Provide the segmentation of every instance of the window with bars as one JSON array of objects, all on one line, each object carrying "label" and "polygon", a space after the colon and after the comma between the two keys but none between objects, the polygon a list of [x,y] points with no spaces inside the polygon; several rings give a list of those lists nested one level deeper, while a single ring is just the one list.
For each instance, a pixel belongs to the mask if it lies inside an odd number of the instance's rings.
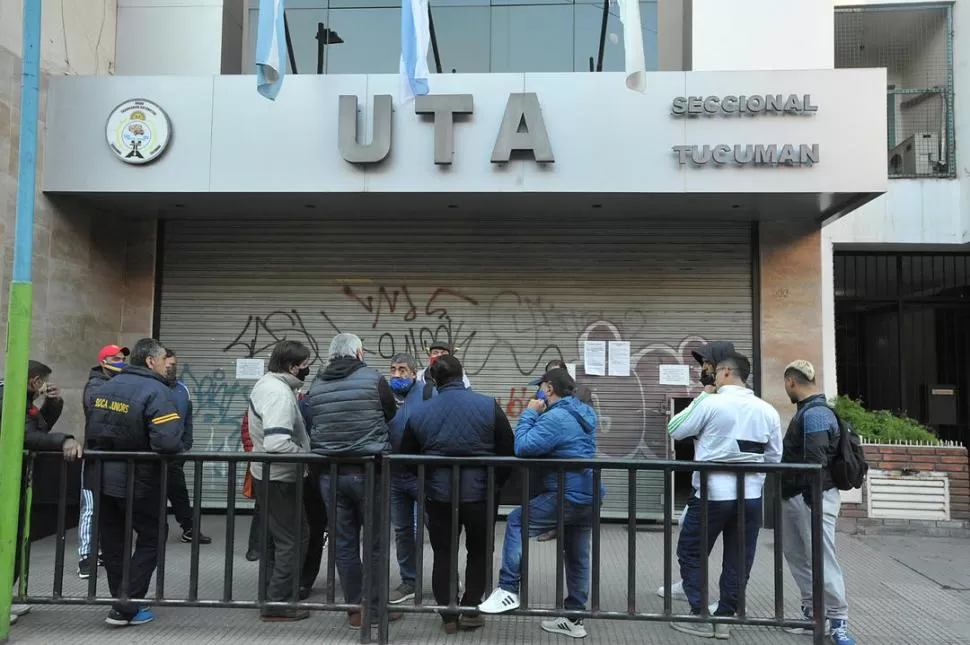
[{"label": "window with bars", "polygon": [[[846,252],[836,252],[834,260],[837,377],[839,393],[862,400],[869,409],[885,409],[906,414],[933,428],[941,438],[966,441],[970,438],[970,360],[970,253],[924,253]],[[948,403],[953,406],[952,415],[941,415],[934,405],[933,394],[941,391],[953,393]]]},{"label": "window with bars", "polygon": [[890,177],[956,177],[953,114],[953,50],[951,5],[937,4],[852,7],[839,7],[835,15],[835,59],[837,68],[885,67],[888,73],[887,102],[887,168]]}]

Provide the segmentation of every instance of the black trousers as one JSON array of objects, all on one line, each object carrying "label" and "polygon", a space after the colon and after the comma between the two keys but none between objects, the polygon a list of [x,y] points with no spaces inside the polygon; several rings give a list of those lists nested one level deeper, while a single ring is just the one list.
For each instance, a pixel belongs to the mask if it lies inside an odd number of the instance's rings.
[{"label": "black trousers", "polygon": [[[293,596],[293,581],[295,576],[299,576],[302,568],[309,538],[309,531],[304,510],[296,505],[296,487],[303,483],[270,481],[267,487],[267,504],[264,519],[268,524],[268,537],[261,566],[265,568],[266,600],[273,602],[296,600]],[[299,525],[299,538],[297,535]]]},{"label": "black trousers", "polygon": [[[304,481],[304,506],[309,532],[306,553],[301,572],[301,587],[312,588],[318,578],[322,563],[322,559],[326,537],[328,518],[323,500],[316,479],[310,477]],[[248,552],[260,553],[260,524],[265,514],[260,507],[257,495],[250,527],[248,541]]]},{"label": "black trousers", "polygon": [[181,527],[183,531],[192,531],[193,527],[193,514],[185,477],[183,461],[173,461],[168,464],[168,478],[167,497],[173,510],[176,520]]},{"label": "black trousers", "polygon": [[[134,551],[130,554],[125,554],[125,499],[102,494],[99,521],[100,545],[111,596],[120,597],[127,591],[127,596],[132,600],[144,599],[148,591],[157,563],[159,544],[167,536],[159,536],[158,500],[136,498],[133,505],[132,526],[135,536],[133,541]],[[116,602],[112,607],[124,617],[131,618],[139,611],[140,602]],[[127,590],[123,589],[123,568],[125,559],[129,559],[129,577]]]},{"label": "black trousers", "polygon": [[303,489],[303,500],[309,531],[306,553],[301,573],[301,587],[312,588],[319,574],[321,566],[328,520],[325,504],[320,492],[319,478],[312,475],[304,480]]},{"label": "black trousers", "polygon": [[[491,581],[486,579],[486,564],[493,554],[487,551],[487,534],[494,529],[487,524],[487,510],[486,502],[463,503],[459,505],[459,524],[458,535],[452,535],[452,504],[428,500],[426,506],[428,521],[428,532],[434,555],[432,578],[432,588],[437,604],[444,606],[449,605],[450,585],[455,581],[449,576],[453,550],[456,546],[459,535],[464,529],[467,554],[465,569],[465,591],[458,605],[476,607],[481,603],[486,590],[491,586]],[[457,617],[456,613],[440,612],[444,622],[453,622]]]}]

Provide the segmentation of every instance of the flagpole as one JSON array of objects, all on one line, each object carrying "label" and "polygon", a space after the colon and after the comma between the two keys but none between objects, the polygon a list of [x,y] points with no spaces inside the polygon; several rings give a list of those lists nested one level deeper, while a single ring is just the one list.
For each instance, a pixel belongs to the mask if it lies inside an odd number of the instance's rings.
[{"label": "flagpole", "polygon": [[604,6],[603,10],[599,46],[596,72],[603,72],[604,55],[605,43],[607,31],[609,11],[609,6],[610,0],[604,0]]},{"label": "flagpole", "polygon": [[442,73],[442,69],[435,29],[433,16],[430,3],[429,1],[428,8],[429,28],[430,38],[436,69],[436,73]]},{"label": "flagpole", "polygon": [[23,0],[22,67],[19,136],[18,182],[12,280],[10,290],[6,344],[6,364],[2,407],[4,411],[0,428],[0,644],[8,642],[10,612],[19,519],[24,435],[26,411],[27,374],[31,337],[32,299],[32,256],[37,160],[41,26],[41,0]]},{"label": "flagpole", "polygon": [[298,72],[289,28],[285,10],[284,10],[283,14],[285,37],[291,71],[294,74],[298,74]]}]

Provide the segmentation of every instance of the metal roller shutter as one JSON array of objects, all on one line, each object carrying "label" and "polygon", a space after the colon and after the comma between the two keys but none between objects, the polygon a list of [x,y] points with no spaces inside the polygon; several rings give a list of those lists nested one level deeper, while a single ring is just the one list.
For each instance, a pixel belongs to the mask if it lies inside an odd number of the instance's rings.
[{"label": "metal roller shutter", "polygon": [[[236,381],[235,359],[254,357],[267,358],[276,339],[291,338],[310,344],[317,364],[324,362],[331,337],[340,330],[360,334],[372,365],[384,370],[394,352],[409,351],[424,360],[424,350],[435,338],[448,338],[456,347],[475,389],[496,397],[514,422],[534,392],[527,384],[553,357],[579,363],[578,380],[592,387],[599,416],[600,456],[616,458],[665,458],[670,455],[664,426],[668,397],[696,395],[698,375],[689,351],[707,339],[733,340],[741,351],[751,352],[752,310],[750,224],[739,222],[668,222],[607,215],[531,223],[523,214],[490,217],[483,222],[448,215],[397,220],[393,217],[241,220],[171,220],[165,224],[159,334],[180,356],[180,371],[195,400],[195,449],[240,450],[239,425],[253,381]],[[631,342],[631,373],[629,377],[585,375],[581,366],[585,340],[622,340]],[[643,473],[638,481],[637,514],[646,518],[662,511],[662,478]],[[603,473],[607,491],[604,515],[627,516],[627,479],[624,473]],[[226,468],[209,465],[204,482],[205,506],[224,506]],[[659,385],[659,364],[691,364],[693,387]]]}]

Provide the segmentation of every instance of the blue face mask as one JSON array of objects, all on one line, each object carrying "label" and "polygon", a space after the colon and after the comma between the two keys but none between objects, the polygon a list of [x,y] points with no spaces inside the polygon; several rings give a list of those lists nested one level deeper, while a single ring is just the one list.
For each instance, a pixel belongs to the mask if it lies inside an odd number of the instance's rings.
[{"label": "blue face mask", "polygon": [[123,360],[122,362],[110,363],[106,363],[105,365],[109,370],[118,372],[122,371],[126,364]]},{"label": "blue face mask", "polygon": [[392,377],[389,382],[391,388],[396,394],[403,395],[407,394],[413,385],[415,379],[408,377]]},{"label": "blue face mask", "polygon": [[537,391],[536,398],[539,400],[546,400],[546,396],[545,391],[541,388]]}]

